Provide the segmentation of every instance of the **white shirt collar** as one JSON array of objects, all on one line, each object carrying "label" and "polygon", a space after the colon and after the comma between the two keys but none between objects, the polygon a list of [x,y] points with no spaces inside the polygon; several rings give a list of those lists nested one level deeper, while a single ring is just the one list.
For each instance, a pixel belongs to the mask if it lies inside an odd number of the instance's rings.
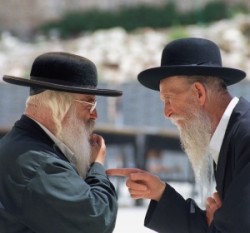
[{"label": "white shirt collar", "polygon": [[43,125],[39,122],[29,117],[31,119],[37,123],[45,132],[52,140],[61,151],[71,163],[75,164],[74,154],[70,148],[62,142],[53,134]]},{"label": "white shirt collar", "polygon": [[225,133],[229,120],[234,109],[240,98],[234,97],[230,102],[225,111],[214,133],[211,139],[209,147],[209,151],[211,154],[215,163],[217,164],[218,162],[219,153],[222,145],[222,143]]}]

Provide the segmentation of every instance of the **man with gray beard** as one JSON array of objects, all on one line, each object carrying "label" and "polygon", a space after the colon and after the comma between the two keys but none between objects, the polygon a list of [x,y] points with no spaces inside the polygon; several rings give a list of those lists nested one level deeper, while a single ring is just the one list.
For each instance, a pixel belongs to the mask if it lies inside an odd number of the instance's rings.
[{"label": "man with gray beard", "polygon": [[[177,233],[250,233],[250,125],[250,103],[243,98],[232,97],[226,87],[241,81],[246,76],[245,72],[238,69],[223,67],[219,48],[214,42],[201,38],[182,38],[169,43],[164,49],[162,55],[161,66],[148,69],[141,72],[138,76],[139,83],[152,90],[160,91],[160,97],[164,104],[164,115],[172,121],[178,128],[182,145],[191,162],[197,182],[201,185],[202,196],[207,209],[202,211],[192,199],[185,200],[174,188],[149,172],[138,169],[109,169],[106,174],[128,176],[126,184],[133,199],[145,198],[151,200],[145,219],[145,226],[158,232]],[[213,184],[214,180],[217,189],[213,191]]]},{"label": "man with gray beard", "polygon": [[105,172],[104,166],[106,151],[104,139],[99,135],[92,133],[97,118],[96,101],[96,96],[121,96],[121,92],[116,90],[102,89],[97,89],[97,72],[94,63],[86,58],[64,52],[52,52],[39,55],[33,63],[29,79],[5,75],[2,80],[13,84],[30,87],[30,95],[26,102],[26,107],[21,119],[17,121],[11,131],[0,140],[0,233],[7,233],[111,233],[115,226],[117,211],[117,195]]}]

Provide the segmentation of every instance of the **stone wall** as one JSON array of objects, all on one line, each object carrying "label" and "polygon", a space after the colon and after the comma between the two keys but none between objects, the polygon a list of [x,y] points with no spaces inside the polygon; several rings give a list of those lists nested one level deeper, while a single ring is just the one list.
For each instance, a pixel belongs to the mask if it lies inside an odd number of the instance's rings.
[{"label": "stone wall", "polygon": [[[186,1],[180,0],[83,0],[42,0],[44,1],[36,0],[24,0],[20,1],[16,0],[0,0],[0,31],[7,30],[13,31],[21,35],[27,33],[31,32],[33,28],[42,23],[46,21],[55,19],[59,18],[62,14],[68,11],[82,10],[86,10],[92,8],[97,8],[105,10],[113,10],[118,9],[125,6],[132,6],[140,4],[145,4],[159,6],[168,2],[172,2],[176,3],[180,10],[184,11],[192,9],[199,7],[208,2],[214,0],[184,0]],[[249,6],[250,6],[250,0],[221,0],[230,3],[236,3],[241,2]]]}]

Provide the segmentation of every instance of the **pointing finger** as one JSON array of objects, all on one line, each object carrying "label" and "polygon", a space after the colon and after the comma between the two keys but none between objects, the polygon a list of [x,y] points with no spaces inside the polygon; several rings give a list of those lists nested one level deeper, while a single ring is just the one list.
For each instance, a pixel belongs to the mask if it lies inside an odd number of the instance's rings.
[{"label": "pointing finger", "polygon": [[118,168],[116,169],[108,169],[106,170],[106,174],[112,176],[128,176],[132,173],[135,173],[142,172],[142,170],[135,168]]}]

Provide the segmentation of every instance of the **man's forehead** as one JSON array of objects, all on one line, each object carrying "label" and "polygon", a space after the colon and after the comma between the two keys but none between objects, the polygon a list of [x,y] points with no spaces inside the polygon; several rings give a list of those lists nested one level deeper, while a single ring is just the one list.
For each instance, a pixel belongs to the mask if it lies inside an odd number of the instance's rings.
[{"label": "man's forehead", "polygon": [[182,86],[186,85],[188,83],[187,78],[187,76],[172,76],[161,80],[160,83],[160,91],[164,89],[165,91],[165,89],[170,91],[170,90],[174,88],[174,89],[179,86],[179,87]]}]

